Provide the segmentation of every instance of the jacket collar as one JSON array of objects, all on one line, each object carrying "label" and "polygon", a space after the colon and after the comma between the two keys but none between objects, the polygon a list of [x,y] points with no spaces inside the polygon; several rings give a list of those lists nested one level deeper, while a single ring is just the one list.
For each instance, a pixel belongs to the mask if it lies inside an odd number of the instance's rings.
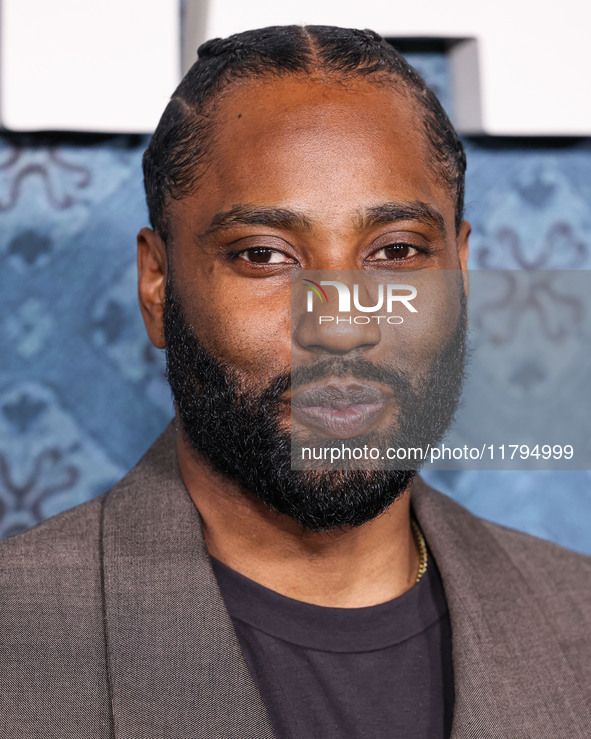
[{"label": "jacket collar", "polygon": [[545,737],[588,736],[589,725],[582,716],[586,702],[580,685],[536,596],[518,567],[494,535],[495,529],[446,496],[431,488],[419,477],[413,485],[412,506],[442,576],[451,621],[455,698],[452,739],[480,737]]},{"label": "jacket collar", "polygon": [[[182,481],[177,461],[174,428],[171,424],[138,464],[104,499],[102,530],[105,624],[112,706],[116,739],[222,737],[271,739],[273,734],[264,704],[248,670],[210,564],[202,532],[200,517]],[[588,727],[572,706],[584,705],[582,691],[539,604],[516,566],[483,522],[418,479],[413,486],[412,505],[442,577],[451,620],[455,691],[455,703],[452,739],[492,736],[585,736]]]}]

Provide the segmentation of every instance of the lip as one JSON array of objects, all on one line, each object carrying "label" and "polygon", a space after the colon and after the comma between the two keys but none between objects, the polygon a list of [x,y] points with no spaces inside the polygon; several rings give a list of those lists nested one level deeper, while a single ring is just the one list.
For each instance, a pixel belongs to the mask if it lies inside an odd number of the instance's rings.
[{"label": "lip", "polygon": [[388,395],[377,387],[357,381],[332,381],[296,392],[292,397],[292,412],[301,423],[320,431],[331,438],[351,438],[371,431],[377,423],[388,401]]}]

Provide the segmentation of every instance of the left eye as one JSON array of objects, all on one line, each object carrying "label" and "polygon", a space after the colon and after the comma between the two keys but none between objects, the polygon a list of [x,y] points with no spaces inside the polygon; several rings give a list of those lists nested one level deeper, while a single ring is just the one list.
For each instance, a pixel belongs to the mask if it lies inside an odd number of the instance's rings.
[{"label": "left eye", "polygon": [[268,248],[251,248],[238,253],[236,257],[248,262],[258,264],[278,264],[287,262],[290,259],[286,255],[279,251]]},{"label": "left eye", "polygon": [[418,253],[418,249],[407,244],[393,244],[381,248],[372,255],[372,259],[379,261],[405,259],[414,256]]}]

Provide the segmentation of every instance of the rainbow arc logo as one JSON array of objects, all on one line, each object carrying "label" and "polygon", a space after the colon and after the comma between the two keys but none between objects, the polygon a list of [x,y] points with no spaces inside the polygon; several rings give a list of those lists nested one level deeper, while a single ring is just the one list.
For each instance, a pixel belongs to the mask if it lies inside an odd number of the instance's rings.
[{"label": "rainbow arc logo", "polygon": [[313,298],[313,294],[316,294],[322,303],[328,302],[328,297],[325,291],[321,285],[305,277],[303,280],[304,285],[308,288],[308,309],[311,310],[311,305]]}]

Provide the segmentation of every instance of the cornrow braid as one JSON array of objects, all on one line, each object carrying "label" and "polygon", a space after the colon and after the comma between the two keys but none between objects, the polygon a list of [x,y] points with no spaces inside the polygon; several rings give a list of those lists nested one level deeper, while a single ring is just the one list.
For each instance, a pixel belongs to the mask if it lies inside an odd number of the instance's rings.
[{"label": "cornrow braid", "polygon": [[170,237],[166,211],[170,199],[181,199],[193,190],[205,170],[206,152],[214,134],[214,107],[222,92],[234,82],[268,75],[279,76],[320,72],[345,77],[359,76],[381,80],[389,77],[400,85],[414,98],[423,114],[423,124],[435,169],[455,198],[455,224],[458,231],[463,215],[466,160],[463,146],[439,101],[418,73],[393,46],[373,31],[323,26],[293,26],[263,28],[205,42],[198,48],[198,58],[177,87],[158,124],[143,158],[144,185],[151,224],[166,243]]}]

